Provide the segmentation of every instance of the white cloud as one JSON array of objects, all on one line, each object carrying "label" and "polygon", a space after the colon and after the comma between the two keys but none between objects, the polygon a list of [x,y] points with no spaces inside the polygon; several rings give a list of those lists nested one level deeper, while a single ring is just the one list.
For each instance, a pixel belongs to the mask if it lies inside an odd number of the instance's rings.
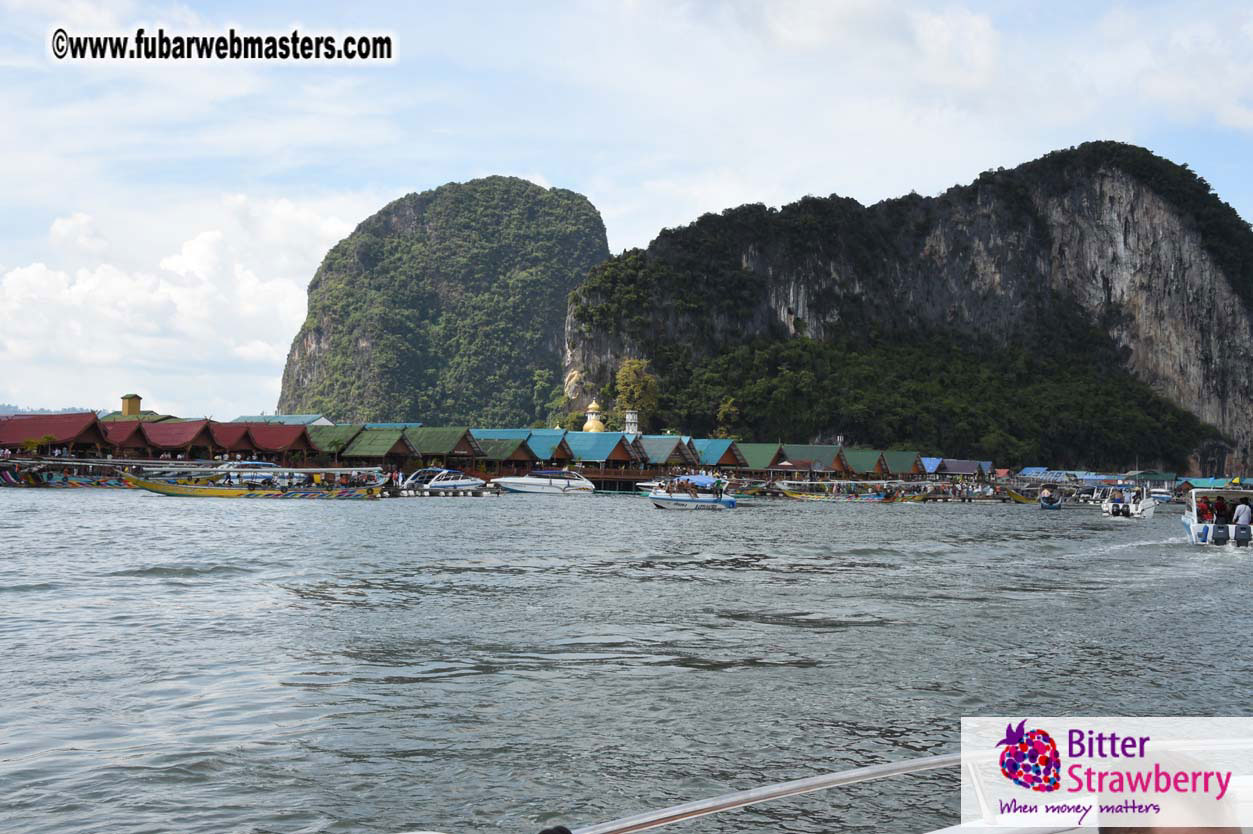
[{"label": "white cloud", "polygon": [[178,253],[164,258],[160,262],[161,268],[185,277],[190,276],[205,279],[214,273],[219,261],[219,250],[222,240],[222,232],[216,229],[206,231],[185,242]]},{"label": "white cloud", "polygon": [[61,246],[69,245],[85,251],[97,253],[106,249],[108,245],[106,240],[97,233],[92,216],[83,212],[75,212],[67,217],[57,218],[50,227],[49,236],[54,245]]},{"label": "white cloud", "polygon": [[[150,394],[146,406],[193,416],[222,408],[218,413],[272,410],[286,352],[305,315],[305,287],[323,254],[355,225],[329,210],[336,203],[358,217],[360,203],[373,204],[374,198],[306,202],[235,194],[220,196],[199,219],[211,218],[217,227],[187,234],[172,253],[129,268],[91,260],[93,252],[74,249],[81,266],[61,270],[39,261],[0,273],[0,363],[7,371],[0,385],[0,401],[36,404],[111,406],[123,390]],[[77,214],[60,224],[60,234],[70,236],[91,225]],[[174,227],[190,221],[185,216],[176,220]]]}]

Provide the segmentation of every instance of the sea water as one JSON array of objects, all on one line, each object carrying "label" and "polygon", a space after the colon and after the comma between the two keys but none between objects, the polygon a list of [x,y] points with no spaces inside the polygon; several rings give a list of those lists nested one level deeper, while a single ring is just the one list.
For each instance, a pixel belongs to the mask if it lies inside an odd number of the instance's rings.
[{"label": "sea water", "polygon": [[[1174,506],[1162,506],[1152,520],[1108,520],[1093,511],[1046,512],[1019,505],[863,505],[757,501],[722,513],[668,513],[637,497],[534,497],[335,502],[180,499],[127,491],[0,489],[0,828],[11,834],[95,832],[533,832],[559,822],[573,827],[720,793],[853,767],[957,750],[961,715],[1197,715],[1246,713],[1253,667],[1247,647],[1251,551],[1186,545]],[[681,824],[684,832],[924,831],[958,821],[958,777],[955,769],[842,788]]]}]

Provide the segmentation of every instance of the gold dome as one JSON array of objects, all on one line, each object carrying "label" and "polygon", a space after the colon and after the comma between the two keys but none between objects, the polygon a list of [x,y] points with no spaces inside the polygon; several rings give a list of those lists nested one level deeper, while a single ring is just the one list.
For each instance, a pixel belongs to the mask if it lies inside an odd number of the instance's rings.
[{"label": "gold dome", "polygon": [[587,419],[583,428],[583,432],[603,432],[606,430],[604,425],[599,416],[601,409],[594,399],[587,409]]}]

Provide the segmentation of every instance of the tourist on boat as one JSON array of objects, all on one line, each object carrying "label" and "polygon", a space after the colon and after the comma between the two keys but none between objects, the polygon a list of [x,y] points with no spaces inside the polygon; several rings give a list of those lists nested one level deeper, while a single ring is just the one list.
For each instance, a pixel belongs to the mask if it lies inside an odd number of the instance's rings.
[{"label": "tourist on boat", "polygon": [[1250,507],[1249,497],[1242,497],[1239,504],[1235,506],[1232,518],[1232,523],[1239,525],[1248,525],[1253,524],[1253,507]]},{"label": "tourist on boat", "polygon": [[1226,502],[1225,497],[1220,495],[1216,500],[1214,506],[1214,513],[1215,523],[1220,524],[1231,524],[1231,509]]},{"label": "tourist on boat", "polygon": [[1196,514],[1198,522],[1210,522],[1213,518],[1213,512],[1207,496],[1201,496],[1198,500],[1196,506]]}]

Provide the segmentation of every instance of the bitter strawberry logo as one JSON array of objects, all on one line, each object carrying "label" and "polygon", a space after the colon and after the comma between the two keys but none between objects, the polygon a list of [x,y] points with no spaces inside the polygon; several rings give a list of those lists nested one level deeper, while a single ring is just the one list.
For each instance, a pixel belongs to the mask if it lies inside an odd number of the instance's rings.
[{"label": "bitter strawberry logo", "polygon": [[1060,759],[1057,746],[1049,733],[1041,729],[1034,729],[1024,732],[1026,722],[1025,718],[1015,729],[1012,724],[1007,724],[1005,737],[996,746],[1005,746],[1000,755],[1000,767],[1004,776],[1016,784],[1035,792],[1051,792],[1059,789]]}]

